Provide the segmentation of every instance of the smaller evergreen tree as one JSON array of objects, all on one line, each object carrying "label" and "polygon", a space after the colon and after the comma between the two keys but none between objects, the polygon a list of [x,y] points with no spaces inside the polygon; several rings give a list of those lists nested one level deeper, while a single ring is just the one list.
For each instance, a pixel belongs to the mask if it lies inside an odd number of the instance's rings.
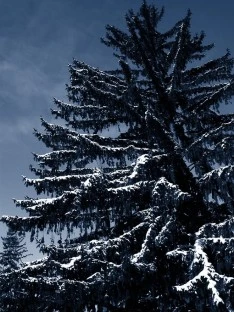
[{"label": "smaller evergreen tree", "polygon": [[[26,246],[26,242],[23,242],[25,237],[24,234],[16,232],[9,227],[6,237],[1,237],[2,239],[3,250],[0,254],[0,311],[15,311],[15,300],[12,301],[12,297],[17,297],[16,293],[18,289],[21,293],[22,291],[19,286],[19,280],[16,272],[24,266],[23,259],[27,257],[29,254]],[[17,310],[20,303],[17,300]]]},{"label": "smaller evergreen tree", "polygon": [[23,234],[20,234],[9,228],[6,237],[0,237],[2,238],[3,250],[0,254],[0,260],[1,272],[10,272],[14,270],[16,270],[22,267],[23,263],[22,259],[27,257],[28,256],[27,251],[26,242],[23,242],[24,238],[25,238]]}]

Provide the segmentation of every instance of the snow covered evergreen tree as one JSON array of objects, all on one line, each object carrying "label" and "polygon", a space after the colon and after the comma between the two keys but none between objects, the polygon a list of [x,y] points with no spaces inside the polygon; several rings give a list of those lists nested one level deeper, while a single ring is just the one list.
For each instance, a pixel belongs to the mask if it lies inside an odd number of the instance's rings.
[{"label": "snow covered evergreen tree", "polygon": [[26,258],[28,255],[27,253],[26,242],[22,242],[24,241],[24,235],[20,234],[9,228],[7,232],[7,233],[6,237],[2,237],[2,240],[3,250],[0,254],[0,260],[1,272],[8,272],[10,271],[19,269],[23,264],[23,263],[22,259]]},{"label": "snow covered evergreen tree", "polygon": [[13,297],[18,296],[15,292],[17,288],[18,276],[17,271],[24,266],[24,262],[22,260],[28,256],[26,245],[24,241],[24,235],[17,233],[9,227],[6,237],[2,237],[3,250],[0,254],[0,311],[15,311],[15,309],[20,309],[22,306],[18,300],[12,300]]},{"label": "snow covered evergreen tree", "polygon": [[[43,134],[35,130],[35,136],[51,150],[43,155],[34,154],[38,167],[30,167],[37,177],[33,179],[24,178],[26,186],[33,186],[39,194],[46,194],[48,198],[16,200],[16,204],[28,213],[29,217],[3,216],[2,220],[16,230],[31,231],[32,240],[42,230],[61,233],[65,228],[69,237],[55,246],[45,246],[41,237],[41,247],[48,256],[20,270],[21,286],[26,290],[29,310],[31,297],[38,305],[38,311],[129,311],[232,311],[234,307],[233,244],[234,172],[233,157],[234,153],[233,136],[234,114],[220,114],[219,109],[224,103],[229,104],[234,92],[233,59],[228,51],[223,57],[204,62],[204,58],[213,45],[204,45],[204,33],[192,35],[190,28],[191,12],[167,32],[161,32],[158,25],[165,12],[144,1],[137,14],[130,10],[126,16],[127,32],[108,25],[106,37],[101,41],[114,49],[119,65],[117,70],[103,71],[76,60],[69,66],[71,79],[67,87],[69,104],[55,99],[56,108],[51,113],[66,122],[65,126],[48,123],[42,118]],[[74,230],[78,237],[72,240],[69,235]]]}]

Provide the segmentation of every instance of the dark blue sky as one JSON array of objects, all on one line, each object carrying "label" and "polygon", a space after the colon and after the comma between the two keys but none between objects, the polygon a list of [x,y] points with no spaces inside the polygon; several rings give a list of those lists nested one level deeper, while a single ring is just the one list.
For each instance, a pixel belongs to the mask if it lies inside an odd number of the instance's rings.
[{"label": "dark blue sky", "polygon": [[[115,61],[112,56],[112,51],[100,43],[100,37],[105,34],[105,27],[107,23],[119,26],[124,25],[124,15],[129,8],[137,9],[141,5],[141,0],[52,0],[13,0],[9,1],[0,0],[0,134],[0,214],[23,214],[14,205],[12,198],[22,198],[33,193],[23,185],[21,175],[32,176],[28,170],[29,164],[33,162],[31,152],[43,153],[45,149],[43,145],[37,142],[33,135],[33,128],[40,128],[39,116],[43,116],[47,120],[51,121],[50,108],[54,106],[51,98],[66,99],[65,85],[69,78],[67,66],[74,58],[84,61],[91,65],[104,69],[111,68]],[[212,59],[225,53],[228,47],[234,56],[234,21],[233,17],[234,7],[234,2],[230,0],[215,0],[211,1],[197,0],[159,0],[155,2],[158,6],[165,6],[166,11],[161,26],[165,29],[184,16],[189,7],[192,11],[192,28],[194,32],[206,31],[207,37],[207,43],[214,42],[215,47],[208,57]],[[4,234],[4,227],[0,224],[0,235]]]}]

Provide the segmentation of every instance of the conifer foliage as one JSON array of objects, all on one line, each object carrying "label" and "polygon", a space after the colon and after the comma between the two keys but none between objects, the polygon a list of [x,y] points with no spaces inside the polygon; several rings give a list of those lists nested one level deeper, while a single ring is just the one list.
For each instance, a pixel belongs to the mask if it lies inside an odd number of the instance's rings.
[{"label": "conifer foliage", "polygon": [[[165,12],[144,1],[138,12],[129,11],[126,16],[127,32],[108,25],[103,43],[113,49],[118,61],[118,70],[103,71],[76,60],[69,67],[71,79],[67,87],[69,104],[55,99],[56,108],[51,111],[55,117],[63,121],[63,125],[51,124],[42,119],[43,134],[35,130],[35,134],[50,150],[47,154],[33,156],[39,166],[30,168],[37,178],[24,178],[25,186],[33,186],[38,194],[45,194],[45,198],[16,200],[16,204],[28,213],[29,217],[4,216],[2,220],[16,230],[31,231],[31,237],[41,239],[41,246],[47,257],[21,269],[21,285],[38,306],[38,311],[148,311],[232,311],[234,307],[233,245],[234,171],[233,159],[234,151],[234,114],[221,114],[218,109],[225,104],[229,104],[234,92],[233,60],[229,52],[217,59],[206,61],[213,45],[204,45],[205,33],[191,35],[191,11],[168,31],[161,33],[159,24]],[[57,246],[45,246],[42,238],[38,238],[37,233],[45,229],[59,233],[64,230],[68,235],[65,241],[60,240]],[[78,235],[72,239],[68,236],[73,231]]]},{"label": "conifer foliage", "polygon": [[26,258],[28,256],[27,251],[26,242],[22,242],[24,241],[24,235],[16,233],[15,231],[10,228],[9,228],[7,232],[7,233],[6,237],[2,237],[2,240],[3,250],[0,254],[0,260],[1,272],[5,272],[19,269],[23,264],[23,263],[22,259]]},{"label": "conifer foliage", "polygon": [[9,227],[6,237],[2,237],[3,250],[0,254],[0,311],[13,311],[21,307],[19,300],[11,300],[16,295],[15,291],[17,287],[18,278],[18,274],[16,272],[20,270],[24,265],[23,259],[29,255],[24,240],[24,235],[17,233],[10,228]]}]

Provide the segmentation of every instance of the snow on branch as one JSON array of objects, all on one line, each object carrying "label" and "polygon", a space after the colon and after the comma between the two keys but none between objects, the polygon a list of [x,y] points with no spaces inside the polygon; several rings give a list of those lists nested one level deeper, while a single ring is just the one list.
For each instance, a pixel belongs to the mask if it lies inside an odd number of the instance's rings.
[{"label": "snow on branch", "polygon": [[[197,293],[199,288],[201,289],[201,285],[204,285],[211,294],[212,299],[210,303],[211,306],[215,306],[220,308],[224,306],[224,302],[220,295],[218,284],[223,277],[216,273],[213,266],[209,261],[207,254],[203,251],[203,243],[202,239],[198,239],[195,243],[194,248],[194,259],[191,265],[191,270],[192,272],[194,267],[201,267],[201,271],[194,277],[186,283],[182,285],[174,287],[176,292],[180,293],[184,296],[190,293]],[[197,269],[193,270],[196,271]]]}]

